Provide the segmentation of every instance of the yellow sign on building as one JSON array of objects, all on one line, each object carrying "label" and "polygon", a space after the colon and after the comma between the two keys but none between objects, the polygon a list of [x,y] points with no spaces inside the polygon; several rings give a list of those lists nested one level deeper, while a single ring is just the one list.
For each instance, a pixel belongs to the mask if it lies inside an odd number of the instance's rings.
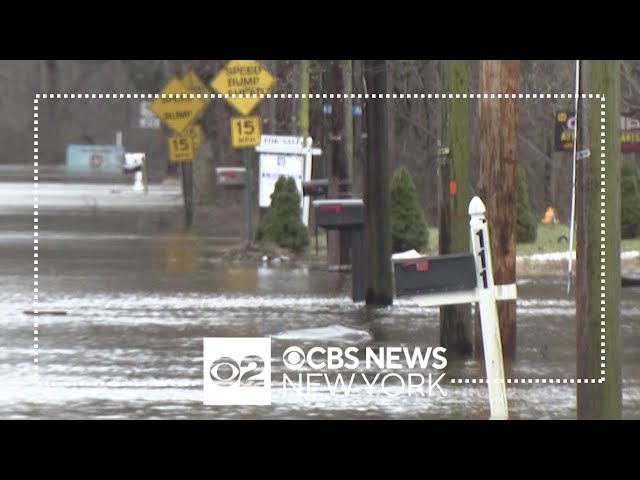
[{"label": "yellow sign on building", "polygon": [[171,162],[192,161],[195,155],[195,148],[193,138],[185,133],[180,135],[175,135],[168,138],[169,148],[169,158]]},{"label": "yellow sign on building", "polygon": [[[258,95],[268,93],[275,82],[273,75],[264,68],[256,60],[232,60],[222,69],[210,83],[211,87],[218,93],[231,96],[227,100],[243,115],[248,115],[262,100]],[[242,95],[242,98],[238,97],[233,98],[233,95]]]},{"label": "yellow sign on building", "polygon": [[[182,83],[180,79],[174,77],[168,82],[160,93],[161,96],[152,102],[149,107],[159,118],[163,122],[177,133],[181,133],[194,121],[207,105],[207,100],[203,99],[184,97],[186,95],[194,93]],[[179,94],[180,98],[174,97],[169,98],[170,93],[172,95]],[[165,94],[165,98],[161,97]]]},{"label": "yellow sign on building", "polygon": [[232,146],[235,148],[243,148],[256,146],[260,143],[261,133],[261,117],[257,116],[251,116],[247,117],[235,117],[231,118],[231,130]]}]

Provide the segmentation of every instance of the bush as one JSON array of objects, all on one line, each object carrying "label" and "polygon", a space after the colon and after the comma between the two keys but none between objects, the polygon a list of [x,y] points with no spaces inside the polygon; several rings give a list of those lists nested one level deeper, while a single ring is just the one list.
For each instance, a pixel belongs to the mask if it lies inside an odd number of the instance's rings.
[{"label": "bush", "polygon": [[391,216],[392,248],[394,253],[414,249],[418,251],[428,248],[428,230],[422,209],[418,201],[416,189],[409,172],[405,167],[401,166],[394,173],[390,186],[391,204]]},{"label": "bush", "polygon": [[623,162],[621,169],[621,235],[623,239],[634,238],[640,234],[640,180],[638,174],[638,169],[634,160],[628,160]]},{"label": "bush", "polygon": [[526,177],[523,169],[520,166],[517,171],[517,214],[516,241],[520,243],[531,243],[535,242],[537,235],[537,227],[538,223],[536,218],[531,210],[528,195],[526,181]]},{"label": "bush", "polygon": [[276,183],[274,190],[271,196],[271,203],[256,233],[256,241],[272,242],[296,252],[302,252],[309,244],[309,233],[307,227],[303,224],[301,219],[300,196],[294,178],[281,176]]}]

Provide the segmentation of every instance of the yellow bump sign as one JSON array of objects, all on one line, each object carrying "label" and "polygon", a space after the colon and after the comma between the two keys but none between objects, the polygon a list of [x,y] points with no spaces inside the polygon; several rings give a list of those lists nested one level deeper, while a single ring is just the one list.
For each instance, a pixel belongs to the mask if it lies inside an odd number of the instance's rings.
[{"label": "yellow bump sign", "polygon": [[[149,107],[157,116],[163,122],[177,133],[184,131],[197,117],[207,105],[207,101],[203,99],[185,97],[182,95],[194,93],[183,84],[180,79],[173,77],[167,84],[161,92],[161,97],[155,99]],[[169,95],[171,94],[180,94],[181,98],[162,98],[162,95]]]},{"label": "yellow bump sign", "polygon": [[168,138],[169,146],[169,158],[171,162],[193,161],[195,153],[195,148],[193,138],[188,135],[176,135]]},{"label": "yellow bump sign", "polygon": [[181,79],[182,83],[186,87],[192,92],[198,94],[209,94],[210,92],[207,86],[193,70],[189,70]]},{"label": "yellow bump sign", "polygon": [[261,117],[257,116],[252,116],[248,117],[235,117],[231,119],[231,130],[232,146],[235,148],[243,148],[256,146],[260,143],[261,133]]},{"label": "yellow bump sign", "polygon": [[270,89],[275,82],[275,78],[255,60],[232,60],[222,69],[210,83],[211,87],[217,92],[224,95],[232,95],[226,100],[232,105],[243,115],[248,115],[262,100],[259,96],[246,98],[231,97],[234,95],[258,95],[268,93]]}]

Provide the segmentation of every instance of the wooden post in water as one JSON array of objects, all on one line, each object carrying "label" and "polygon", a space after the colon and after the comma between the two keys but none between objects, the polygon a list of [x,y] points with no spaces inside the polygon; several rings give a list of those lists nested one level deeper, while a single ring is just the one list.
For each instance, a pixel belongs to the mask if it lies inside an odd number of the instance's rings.
[{"label": "wooden post in water", "polygon": [[[387,103],[384,98],[369,98],[366,109],[367,121],[367,156],[365,172],[364,198],[365,206],[365,248],[367,285],[366,290],[366,304],[371,305],[392,305],[393,294],[391,254],[390,189]],[[368,60],[364,62],[367,87],[370,93],[380,95],[387,93],[386,69],[386,60]]]},{"label": "wooden post in water", "polygon": [[[441,147],[445,149],[441,151],[439,168],[440,182],[440,202],[439,254],[444,254],[469,252],[470,248],[469,230],[466,211],[469,200],[469,161],[470,151],[469,128],[469,104],[467,99],[442,99],[442,136]],[[470,304],[440,306],[440,344],[446,348],[449,355],[465,357],[473,352],[471,310]],[[462,60],[441,61],[442,93],[468,93],[467,61]]]},{"label": "wooden post in water", "polygon": [[[480,93],[490,94],[488,98],[480,98],[480,168],[478,194],[485,200],[488,216],[488,220],[492,227],[490,233],[494,256],[494,275],[497,284],[511,284],[516,282],[515,256],[516,258],[516,193],[518,109],[518,100],[514,98],[505,98],[505,94],[517,94],[519,90],[519,62],[515,60],[488,60],[480,62]],[[503,351],[505,358],[514,358],[516,351],[516,301],[502,301],[498,306]],[[476,334],[476,347],[481,345]],[[476,333],[480,330],[477,322]],[[498,98],[498,94],[502,94],[502,98]]]},{"label": "wooden post in water", "polygon": [[[578,270],[585,278],[576,285],[581,289],[577,294],[577,418],[582,419],[620,419],[622,414],[620,347],[620,291],[621,287],[620,268],[620,124],[620,62],[616,60],[582,61],[586,70],[584,92],[595,97],[582,102],[588,107],[588,116],[582,117],[586,125],[591,155],[579,162],[584,162],[582,184],[584,189],[580,202],[581,211],[579,217],[583,219],[583,228],[578,230]],[[601,94],[605,98],[596,98],[595,94]]]},{"label": "wooden post in water", "polygon": [[193,224],[194,208],[193,161],[183,161],[181,164],[181,169],[182,185],[184,205],[185,221],[186,228],[191,228]]}]

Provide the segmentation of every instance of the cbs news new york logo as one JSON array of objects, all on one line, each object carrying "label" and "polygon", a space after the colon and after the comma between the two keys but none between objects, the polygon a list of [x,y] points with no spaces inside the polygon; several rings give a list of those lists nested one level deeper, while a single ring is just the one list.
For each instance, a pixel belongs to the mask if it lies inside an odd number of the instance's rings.
[{"label": "cbs news new york logo", "polygon": [[203,365],[204,405],[271,405],[271,338],[224,337],[226,338],[204,338]]}]

